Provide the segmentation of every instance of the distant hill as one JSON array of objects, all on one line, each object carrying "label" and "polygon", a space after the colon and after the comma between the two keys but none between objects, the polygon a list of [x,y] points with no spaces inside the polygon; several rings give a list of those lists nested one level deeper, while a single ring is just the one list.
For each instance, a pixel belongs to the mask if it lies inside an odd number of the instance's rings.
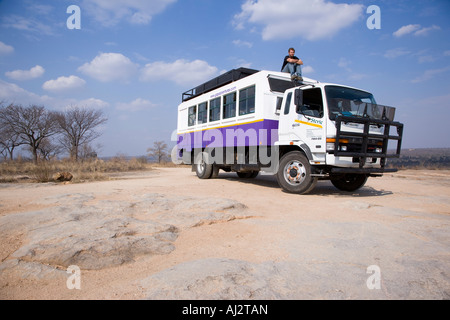
[{"label": "distant hill", "polygon": [[403,149],[399,159],[388,159],[387,163],[388,167],[393,167],[401,169],[414,168],[442,169],[450,169],[450,148],[421,148],[417,149]]}]

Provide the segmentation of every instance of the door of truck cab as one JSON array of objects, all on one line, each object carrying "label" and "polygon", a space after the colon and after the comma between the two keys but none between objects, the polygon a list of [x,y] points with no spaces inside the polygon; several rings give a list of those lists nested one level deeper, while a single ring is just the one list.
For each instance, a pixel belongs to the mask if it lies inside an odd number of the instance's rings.
[{"label": "door of truck cab", "polygon": [[[325,124],[323,100],[322,92],[321,88],[297,88],[286,93],[284,104],[280,113],[279,132],[280,140],[287,141],[300,141],[308,146],[311,152],[315,153],[320,152],[324,153],[326,144]],[[296,97],[296,90],[303,90],[297,92],[303,95],[302,101],[298,101],[298,94]]]}]

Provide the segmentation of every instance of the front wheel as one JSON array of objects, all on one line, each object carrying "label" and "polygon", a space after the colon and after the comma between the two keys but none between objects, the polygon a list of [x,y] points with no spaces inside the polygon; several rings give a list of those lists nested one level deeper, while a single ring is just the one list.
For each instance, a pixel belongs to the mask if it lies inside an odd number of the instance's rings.
[{"label": "front wheel", "polygon": [[331,181],[334,186],[339,190],[351,192],[356,190],[359,189],[364,186],[368,178],[368,176],[363,174],[345,174],[345,175],[338,178],[331,178]]},{"label": "front wheel", "polygon": [[277,175],[277,180],[280,186],[286,191],[291,193],[304,194],[310,192],[315,186],[318,179],[311,176],[311,166],[306,156],[301,151],[293,151],[288,153],[281,158]]}]

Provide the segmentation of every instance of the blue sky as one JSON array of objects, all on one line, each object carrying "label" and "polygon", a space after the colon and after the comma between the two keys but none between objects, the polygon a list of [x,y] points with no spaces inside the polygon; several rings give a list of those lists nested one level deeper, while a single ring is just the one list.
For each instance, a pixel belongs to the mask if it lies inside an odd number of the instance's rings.
[{"label": "blue sky", "polygon": [[[323,82],[341,83],[371,91],[379,103],[397,107],[396,120],[405,123],[404,148],[449,147],[450,85],[450,0],[349,1],[303,0],[83,0],[34,1],[28,0],[0,0],[0,101],[42,105],[55,110],[62,110],[71,105],[101,108],[110,120],[101,128],[103,135],[95,142],[101,144],[100,156],[113,156],[120,153],[132,156],[143,155],[156,139],[170,142],[172,133],[176,128],[177,108],[183,92],[221,73],[241,66],[257,69],[279,70],[289,47],[296,47],[296,55],[304,60],[303,74]],[[66,10],[71,4],[80,7],[81,29],[68,29],[67,20],[72,16]],[[373,15],[366,10],[371,4],[380,8],[380,29],[368,29],[367,20]]]}]

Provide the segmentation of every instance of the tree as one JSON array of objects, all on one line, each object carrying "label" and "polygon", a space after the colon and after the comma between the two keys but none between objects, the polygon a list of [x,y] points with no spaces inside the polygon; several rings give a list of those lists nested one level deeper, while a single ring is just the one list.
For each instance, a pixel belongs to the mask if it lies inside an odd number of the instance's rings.
[{"label": "tree", "polygon": [[44,140],[53,136],[59,132],[59,128],[56,121],[57,112],[48,111],[42,106],[32,105],[28,107],[24,107],[20,105],[14,105],[12,104],[3,109],[2,107],[1,118],[2,123],[6,128],[12,142],[11,137],[18,137],[16,143],[29,146],[32,153],[34,162],[38,163],[38,151],[41,144]]},{"label": "tree", "polygon": [[38,150],[38,154],[41,159],[46,160],[50,160],[57,157],[57,155],[61,153],[62,149],[62,146],[58,144],[54,144],[53,141],[48,138],[44,138],[46,139],[43,139],[39,146]]},{"label": "tree", "polygon": [[107,120],[102,111],[93,109],[76,107],[72,106],[66,111],[58,114],[58,124],[61,130],[61,134],[62,136],[60,140],[61,144],[68,150],[72,159],[77,161],[80,154],[80,148],[90,143],[102,134],[95,130],[101,125],[107,122]]},{"label": "tree", "polygon": [[14,152],[15,148],[21,145],[22,143],[18,134],[13,131],[11,126],[8,122],[5,116],[6,114],[6,107],[1,107],[0,110],[0,153],[5,156],[5,161],[8,156],[10,160],[13,160]]},{"label": "tree", "polygon": [[153,157],[155,157],[158,161],[159,165],[163,159],[168,157],[167,148],[167,144],[162,141],[155,141],[154,144],[153,148],[151,147],[147,149],[148,156]]}]

